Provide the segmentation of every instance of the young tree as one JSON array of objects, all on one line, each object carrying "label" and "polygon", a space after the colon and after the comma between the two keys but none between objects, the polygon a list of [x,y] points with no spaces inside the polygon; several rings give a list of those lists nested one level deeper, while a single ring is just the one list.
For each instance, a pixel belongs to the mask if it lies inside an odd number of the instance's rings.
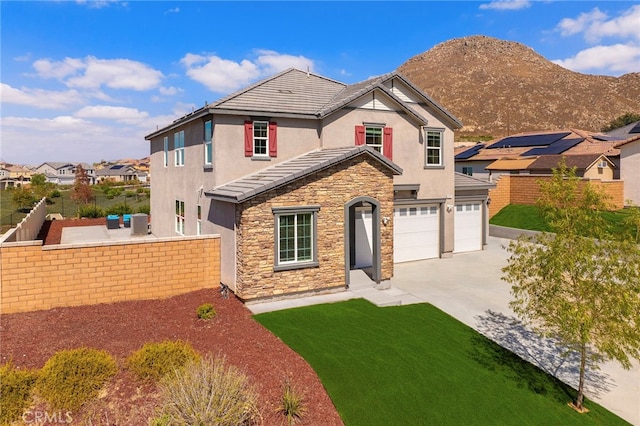
[{"label": "young tree", "polygon": [[31,178],[31,187],[35,195],[38,199],[42,199],[43,197],[47,197],[54,187],[54,184],[46,181],[46,176],[43,174],[34,174]]},{"label": "young tree", "polygon": [[627,235],[613,235],[599,212],[605,205],[605,197],[588,184],[582,184],[575,174],[575,169],[568,169],[563,162],[554,172],[550,181],[541,183],[540,206],[555,234],[541,233],[534,237],[522,237],[510,243],[508,250],[511,254],[502,279],[512,285],[510,306],[519,317],[541,335],[558,339],[570,350],[577,351],[580,356],[579,381],[574,408],[583,411],[585,372],[588,363],[595,367],[605,359],[618,361],[624,368],[631,368],[631,358],[640,359],[640,250],[638,244]]},{"label": "young tree", "polygon": [[90,182],[87,171],[80,165],[76,166],[75,179],[71,194],[71,199],[78,202],[82,204],[87,204],[94,199],[94,194],[93,190],[90,185]]},{"label": "young tree", "polygon": [[31,189],[24,186],[19,186],[12,191],[12,201],[18,210],[29,210],[33,206],[36,201],[36,199]]}]

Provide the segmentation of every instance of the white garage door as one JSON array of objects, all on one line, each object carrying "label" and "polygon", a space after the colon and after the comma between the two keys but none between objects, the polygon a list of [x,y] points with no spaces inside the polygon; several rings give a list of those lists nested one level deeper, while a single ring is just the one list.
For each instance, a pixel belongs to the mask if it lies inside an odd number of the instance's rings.
[{"label": "white garage door", "polygon": [[482,250],[482,214],[481,203],[474,203],[456,204],[455,219],[455,239],[454,252],[458,253],[463,252]]},{"label": "white garage door", "polygon": [[398,263],[402,262],[425,259],[434,258],[439,256],[440,239],[439,224],[439,210],[437,206],[407,206],[394,209],[394,262]]}]

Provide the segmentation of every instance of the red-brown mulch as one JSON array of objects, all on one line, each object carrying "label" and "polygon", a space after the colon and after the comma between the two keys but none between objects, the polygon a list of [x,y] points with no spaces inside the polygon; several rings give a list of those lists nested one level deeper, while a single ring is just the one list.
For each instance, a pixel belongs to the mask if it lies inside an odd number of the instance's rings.
[{"label": "red-brown mulch", "polygon": [[[305,397],[307,410],[300,424],[329,426],[343,424],[333,404],[317,376],[306,361],[253,319],[250,311],[232,294],[225,300],[217,290],[205,289],[163,300],[122,302],[78,307],[60,308],[44,311],[0,315],[0,330],[1,336],[0,363],[11,360],[19,367],[41,368],[49,357],[59,350],[88,347],[106,350],[116,358],[121,368],[102,398],[74,415],[74,421],[89,418],[96,424],[147,425],[160,401],[155,386],[139,382],[124,367],[125,359],[145,343],[179,339],[189,342],[202,354],[226,356],[227,362],[245,370],[251,381],[258,386],[260,408],[264,425],[284,425],[282,415],[277,412],[285,378],[289,378]],[[213,303],[217,314],[211,321],[197,319],[196,308],[204,303]]]}]

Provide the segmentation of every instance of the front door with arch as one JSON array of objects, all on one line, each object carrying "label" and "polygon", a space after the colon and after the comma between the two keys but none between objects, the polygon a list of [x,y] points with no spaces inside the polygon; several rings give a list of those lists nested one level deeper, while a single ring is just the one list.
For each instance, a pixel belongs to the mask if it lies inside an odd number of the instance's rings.
[{"label": "front door with arch", "polygon": [[345,285],[349,287],[350,273],[351,269],[362,267],[371,267],[371,279],[379,284],[381,275],[380,205],[379,201],[371,197],[364,196],[354,198],[345,204],[344,212],[345,216]]}]

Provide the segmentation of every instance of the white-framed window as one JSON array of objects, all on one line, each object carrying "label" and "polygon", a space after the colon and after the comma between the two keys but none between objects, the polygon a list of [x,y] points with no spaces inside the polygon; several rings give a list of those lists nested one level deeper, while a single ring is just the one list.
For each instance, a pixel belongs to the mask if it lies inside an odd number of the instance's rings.
[{"label": "white-framed window", "polygon": [[175,232],[181,235],[184,235],[185,231],[185,205],[184,201],[176,200],[175,203]]},{"label": "white-framed window", "polygon": [[365,144],[371,147],[379,152],[384,155],[383,148],[383,127],[371,127],[367,126],[365,129]]},{"label": "white-framed window", "polygon": [[443,166],[443,131],[435,129],[425,129],[425,166]]},{"label": "white-framed window", "polygon": [[165,136],[163,140],[163,163],[164,167],[168,167],[169,159],[169,137]]},{"label": "white-framed window", "polygon": [[253,156],[269,156],[268,148],[269,134],[268,136],[269,128],[269,123],[266,121],[253,121]]},{"label": "white-framed window", "polygon": [[469,176],[473,176],[473,167],[471,166],[463,166],[462,169],[462,173]]},{"label": "white-framed window", "polygon": [[197,235],[202,235],[202,207],[201,205],[197,205]]},{"label": "white-framed window", "polygon": [[185,142],[184,135],[184,130],[174,134],[174,144],[175,162],[175,166],[184,166],[184,146]]},{"label": "white-framed window", "polygon": [[211,165],[213,160],[212,155],[213,157],[212,150],[212,133],[213,129],[211,120],[204,121],[204,165]]},{"label": "white-framed window", "polygon": [[275,268],[278,270],[303,267],[317,266],[317,214],[320,209],[320,206],[305,206],[307,207],[285,208],[274,208],[275,222]]}]

